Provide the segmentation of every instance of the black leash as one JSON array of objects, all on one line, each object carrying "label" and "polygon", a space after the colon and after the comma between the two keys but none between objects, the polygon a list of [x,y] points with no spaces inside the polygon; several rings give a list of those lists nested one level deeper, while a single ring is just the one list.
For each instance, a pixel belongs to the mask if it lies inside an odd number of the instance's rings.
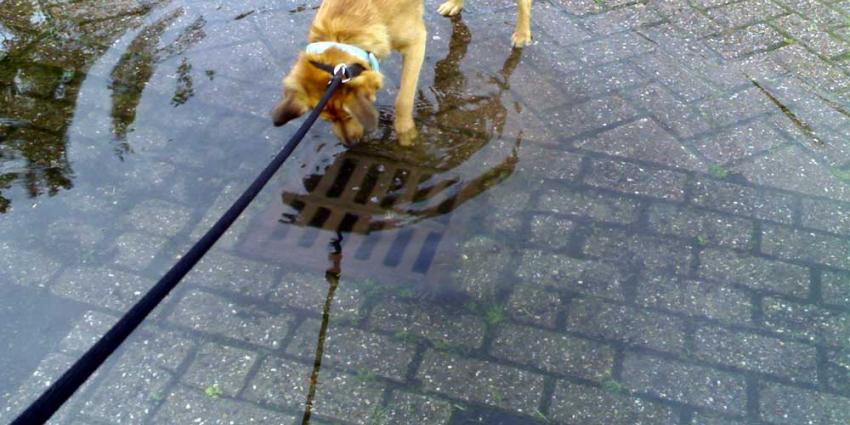
[{"label": "black leash", "polygon": [[348,69],[342,65],[338,65],[324,95],[318,104],[287,144],[238,199],[214,225],[124,316],[71,367],[22,413],[9,425],[32,425],[45,423],[74,393],[141,323],[208,251],[245,209],[281,166],[294,150],[318,117],[335,90],[345,81],[353,77]]}]

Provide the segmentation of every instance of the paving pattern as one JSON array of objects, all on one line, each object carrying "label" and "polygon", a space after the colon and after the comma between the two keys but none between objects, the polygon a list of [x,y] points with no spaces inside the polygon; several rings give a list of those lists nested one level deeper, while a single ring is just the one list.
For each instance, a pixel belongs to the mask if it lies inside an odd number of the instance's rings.
[{"label": "paving pattern", "polygon": [[[389,89],[380,99],[384,134],[355,148],[353,157],[333,146],[327,126],[319,125],[300,154],[297,166],[282,172],[215,249],[96,376],[50,422],[58,424],[301,424],[309,403],[310,422],[321,424],[513,424],[838,425],[850,423],[850,99],[850,1],[804,0],[685,1],[538,0],[533,8],[534,45],[512,54],[508,47],[515,11],[509,1],[470,1],[461,21],[441,18],[428,0],[429,46],[416,113],[423,141],[409,152],[393,146],[387,116],[398,79],[398,57],[385,65]],[[7,422],[103,333],[213,221],[293,129],[272,130],[266,117],[281,74],[297,53],[317,2],[137,2],[0,0],[0,132],[0,234],[0,261],[1,319],[25,300],[57,310],[40,318],[18,319],[30,334],[21,336],[0,325],[0,334],[17,344],[39,335],[46,342],[28,345],[0,392],[0,422]],[[241,242],[261,225],[269,226],[266,206],[332,168],[334,161],[365,156],[391,167],[405,160],[429,171],[418,187],[441,181],[460,194],[449,208],[429,208],[443,195],[414,195],[403,211],[384,204],[390,224],[400,211],[414,217],[407,229],[424,229],[432,219],[452,229],[434,250],[431,272],[406,280],[371,270],[345,270],[338,282],[284,253],[252,252]],[[332,250],[315,230],[314,256],[324,265]],[[321,361],[317,387],[310,389],[318,350]]]}]

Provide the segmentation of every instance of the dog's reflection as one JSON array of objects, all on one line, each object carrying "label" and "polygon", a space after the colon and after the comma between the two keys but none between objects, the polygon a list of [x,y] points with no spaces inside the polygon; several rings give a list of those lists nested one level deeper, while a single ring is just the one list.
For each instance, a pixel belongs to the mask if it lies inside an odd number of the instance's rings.
[{"label": "dog's reflection", "polygon": [[[330,243],[329,264],[325,274],[329,286],[324,306],[302,424],[308,424],[312,415],[323,354],[335,292],[342,277],[343,241],[345,237],[401,228],[426,219],[445,215],[511,175],[518,160],[519,136],[493,165],[479,167],[471,173],[461,169],[492,141],[501,139],[508,114],[502,95],[509,89],[509,78],[519,62],[521,51],[515,49],[506,60],[497,76],[491,76],[486,82],[496,88],[487,94],[470,96],[465,94],[467,82],[460,65],[466,55],[471,38],[468,28],[459,18],[454,18],[448,55],[437,63],[432,88],[436,100],[430,101],[421,96],[417,116],[419,122],[421,150],[404,149],[386,140],[361,144],[340,154],[323,172],[311,174],[303,179],[305,192],[283,192],[283,201],[296,212],[284,214],[283,221],[296,225],[321,228],[337,235]],[[462,123],[462,129],[451,128],[451,123]]]}]

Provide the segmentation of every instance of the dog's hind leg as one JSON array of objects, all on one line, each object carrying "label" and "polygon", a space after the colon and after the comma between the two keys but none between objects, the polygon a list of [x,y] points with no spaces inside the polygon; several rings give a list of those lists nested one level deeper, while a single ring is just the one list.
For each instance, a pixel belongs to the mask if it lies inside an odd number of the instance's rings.
[{"label": "dog's hind leg", "polygon": [[464,4],[464,0],[448,0],[442,4],[438,8],[438,13],[444,16],[453,16],[458,14],[463,8]]},{"label": "dog's hind leg", "polygon": [[413,116],[414,103],[421,67],[423,63],[427,39],[427,34],[423,21],[421,27],[415,30],[410,44],[401,49],[403,60],[401,82],[395,105],[396,109],[395,128],[398,135],[398,143],[403,146],[409,146],[413,144],[417,136]]},{"label": "dog's hind leg", "polygon": [[520,48],[531,44],[532,38],[530,25],[532,0],[517,0],[518,12],[518,17],[514,33],[512,36],[512,47]]}]

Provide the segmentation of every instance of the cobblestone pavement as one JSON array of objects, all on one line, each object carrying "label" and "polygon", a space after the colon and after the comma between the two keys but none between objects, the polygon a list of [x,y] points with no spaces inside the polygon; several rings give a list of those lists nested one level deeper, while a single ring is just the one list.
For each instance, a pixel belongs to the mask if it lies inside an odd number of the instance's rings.
[{"label": "cobblestone pavement", "polygon": [[[429,45],[416,111],[421,143],[409,151],[393,146],[390,116],[400,60],[392,57],[385,66],[389,88],[380,98],[383,131],[349,151],[337,146],[325,124],[318,125],[294,159],[202,263],[88,384],[50,422],[58,424],[302,424],[308,404],[311,422],[319,424],[516,424],[837,425],[850,423],[850,47],[850,1],[814,0],[537,0],[533,9],[534,44],[521,52],[508,49],[515,9],[509,1],[470,1],[460,21],[438,17],[436,1],[426,1]],[[318,1],[47,1],[0,0],[0,310],[0,414],[7,423],[105,331],[213,221],[295,129],[272,129],[266,113],[276,99],[280,76],[297,53]],[[340,281],[324,276],[342,251]],[[344,241],[332,246],[337,229]]]}]

